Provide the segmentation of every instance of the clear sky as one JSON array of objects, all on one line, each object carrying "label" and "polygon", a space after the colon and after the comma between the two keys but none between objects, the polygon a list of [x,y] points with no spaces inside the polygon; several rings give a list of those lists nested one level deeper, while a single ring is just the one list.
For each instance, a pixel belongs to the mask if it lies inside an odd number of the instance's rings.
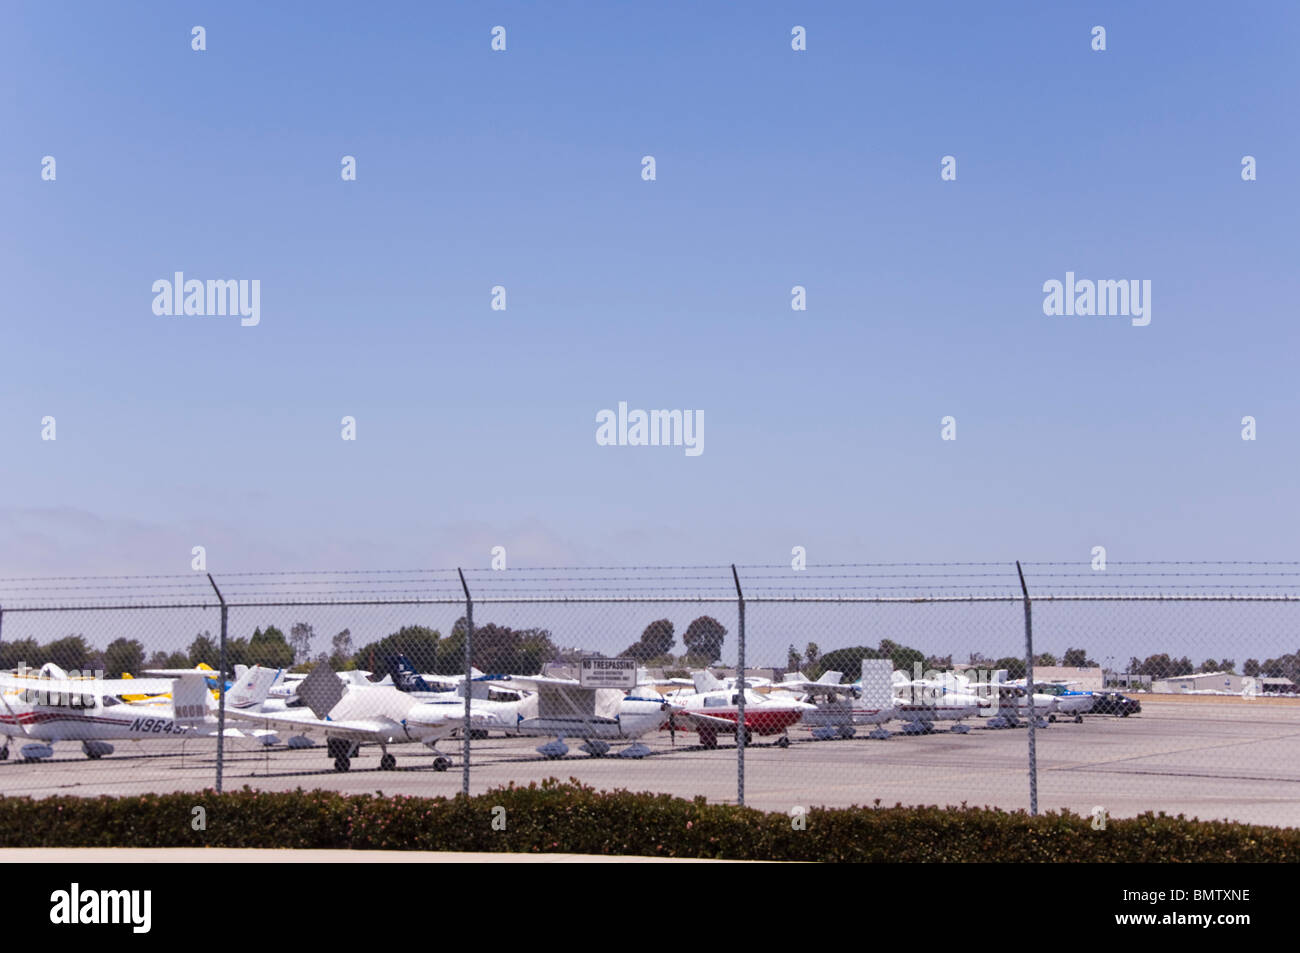
[{"label": "clear sky", "polygon": [[[1097,544],[1114,559],[1286,559],[1295,556],[1300,439],[1296,394],[1297,24],[1294,4],[964,3],[725,3],[77,4],[7,3],[0,8],[0,280],[0,567],[6,574],[185,572],[197,544],[213,570],[488,565],[490,547],[505,545],[511,565],[781,563],[801,544],[811,561],[1086,559]],[[179,270],[191,278],[260,280],[261,324],[243,328],[236,317],[154,315],[152,283]],[[1082,278],[1151,280],[1153,320],[1043,315],[1043,284],[1070,271]],[[705,450],[596,445],[596,413],[619,405],[704,411]],[[1241,180],[1242,156],[1257,157],[1258,181]],[[492,286],[507,287],[507,311],[490,309]],[[957,158],[957,180],[940,181],[942,156]],[[793,25],[807,27],[807,51],[791,51]],[[807,311],[791,310],[792,286],[807,287]],[[507,51],[489,49],[495,25],[507,27]],[[357,180],[341,180],[342,156],[356,157]],[[343,416],[356,417],[357,440],[340,439]],[[1258,439],[1240,439],[1244,415],[1256,417]],[[193,25],[206,27],[206,51],[191,50]],[[657,180],[642,180],[642,155],[655,156]],[[1092,27],[1105,26],[1107,50],[1091,50]],[[944,416],[956,417],[957,440],[940,439]],[[56,417],[57,440],[41,440],[44,416]],[[56,181],[41,180],[45,155],[56,158]]]}]

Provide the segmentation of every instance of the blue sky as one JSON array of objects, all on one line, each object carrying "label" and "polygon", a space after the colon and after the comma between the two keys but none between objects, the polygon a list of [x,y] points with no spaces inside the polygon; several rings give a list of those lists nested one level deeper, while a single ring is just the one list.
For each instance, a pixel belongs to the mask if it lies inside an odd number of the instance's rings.
[{"label": "blue sky", "polygon": [[[503,544],[513,565],[781,562],[800,544],[811,561],[1078,558],[1105,544],[1111,559],[1289,559],[1294,553],[1300,427],[1295,410],[1296,9],[1284,4],[815,4],[427,4],[266,9],[262,4],[6,4],[0,11],[0,217],[6,317],[0,327],[0,568],[9,574],[186,571],[195,544],[217,570],[481,565]],[[190,277],[260,279],[262,321],[153,315],[151,283],[178,270]],[[1042,283],[1065,276],[1150,279],[1153,320],[1044,316]],[[618,405],[704,410],[706,449],[596,446],[595,414]],[[940,182],[940,157],[957,157],[958,180]],[[1259,181],[1241,181],[1241,156],[1258,158]],[[792,25],[807,27],[808,51],[790,51]],[[790,311],[793,285],[808,288],[808,311]],[[489,30],[507,27],[508,51],[492,53]],[[488,308],[495,284],[508,288],[508,311]],[[1092,25],[1107,27],[1107,51],[1089,49]],[[341,156],[357,157],[357,181],[340,180]],[[207,28],[207,51],[190,50],[192,25]],[[639,177],[644,154],[657,157],[657,182]],[[342,416],[357,418],[358,440],[340,440]],[[957,417],[958,440],[939,439],[944,415]],[[57,158],[57,181],[40,180],[42,156]],[[1258,440],[1240,439],[1242,416],[1258,419]],[[43,416],[56,416],[58,440],[40,440]]]}]

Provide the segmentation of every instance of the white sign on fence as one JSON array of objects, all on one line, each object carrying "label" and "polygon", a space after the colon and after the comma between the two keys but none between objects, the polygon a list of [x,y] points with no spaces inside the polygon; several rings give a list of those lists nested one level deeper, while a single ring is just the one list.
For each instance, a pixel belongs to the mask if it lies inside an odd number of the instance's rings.
[{"label": "white sign on fence", "polygon": [[580,660],[579,680],[581,687],[606,688],[628,690],[635,688],[638,664],[635,659],[619,658],[612,659],[602,658],[586,658]]}]

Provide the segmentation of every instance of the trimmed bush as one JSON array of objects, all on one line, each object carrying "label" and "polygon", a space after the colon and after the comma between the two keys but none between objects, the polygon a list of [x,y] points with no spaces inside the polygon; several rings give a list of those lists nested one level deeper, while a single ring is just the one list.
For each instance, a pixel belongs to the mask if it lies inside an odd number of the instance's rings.
[{"label": "trimmed bush", "polygon": [[[578,782],[551,780],[522,787],[512,785],[469,798],[347,795],[326,791],[275,793],[244,790],[219,795],[212,791],[131,797],[0,798],[0,847],[159,847],[320,848],[540,852],[794,861],[1099,862],[1300,862],[1300,829],[1254,826],[1148,813],[1132,819],[1108,819],[1105,830],[1093,830],[1090,816],[1051,812],[1035,817],[991,808],[871,807],[808,810],[800,831],[788,815],[651,793],[599,792]],[[205,808],[206,830],[193,830],[194,807]]]}]

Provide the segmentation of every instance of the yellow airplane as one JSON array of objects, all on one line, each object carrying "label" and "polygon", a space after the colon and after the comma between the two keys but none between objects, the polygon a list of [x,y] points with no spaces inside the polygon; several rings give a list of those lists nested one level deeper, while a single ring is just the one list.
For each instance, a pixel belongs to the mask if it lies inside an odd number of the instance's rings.
[{"label": "yellow airplane", "polygon": [[[219,689],[216,684],[215,669],[205,663],[201,662],[195,666],[195,670],[213,673],[205,679],[214,698],[219,696]],[[170,693],[156,695],[121,695],[122,699],[127,702],[159,701],[171,698]],[[133,680],[134,678],[130,673],[122,672],[122,680]]]}]

